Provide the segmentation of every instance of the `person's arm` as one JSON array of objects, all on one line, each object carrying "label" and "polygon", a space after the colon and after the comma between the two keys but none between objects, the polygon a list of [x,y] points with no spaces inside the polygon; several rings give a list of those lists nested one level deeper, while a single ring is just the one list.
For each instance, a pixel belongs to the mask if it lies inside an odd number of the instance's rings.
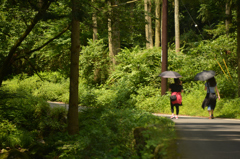
[{"label": "person's arm", "polygon": [[169,86],[169,90],[171,93],[172,88],[172,84],[170,84]]},{"label": "person's arm", "polygon": [[215,88],[218,95],[218,99],[220,100],[220,96],[217,86]]},{"label": "person's arm", "polygon": [[207,84],[205,82],[205,89],[203,90],[207,90]]},{"label": "person's arm", "polygon": [[[181,85],[181,94],[183,92],[183,86]],[[182,84],[182,83],[181,83]]]}]

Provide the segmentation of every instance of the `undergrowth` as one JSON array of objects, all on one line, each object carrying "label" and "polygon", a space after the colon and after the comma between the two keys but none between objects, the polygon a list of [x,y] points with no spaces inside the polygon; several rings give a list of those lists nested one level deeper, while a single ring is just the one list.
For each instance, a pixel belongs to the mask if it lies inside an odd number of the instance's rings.
[{"label": "undergrowth", "polygon": [[[43,99],[32,96],[24,91],[20,92],[11,91],[6,94],[6,86],[5,89],[1,90],[2,96],[11,96],[11,98],[7,100],[1,100],[0,110],[1,114],[0,118],[1,122],[0,127],[0,146],[2,150],[9,146],[12,149],[16,148],[27,149],[26,153],[32,158],[37,158],[41,157],[48,158],[53,158],[57,156],[61,158],[131,158],[135,159],[139,158],[139,153],[143,156],[140,158],[149,158],[153,157],[155,148],[158,147],[162,148],[154,155],[168,156],[168,149],[169,145],[175,138],[174,123],[169,119],[161,117],[157,117],[146,111],[133,109],[120,109],[105,107],[101,106],[97,108],[89,108],[79,113],[79,126],[80,130],[77,136],[68,136],[66,129],[66,110],[63,108],[56,108],[52,109]],[[141,151],[135,149],[136,138],[133,133],[135,128],[138,127],[146,128],[146,131],[141,132],[147,137],[144,139],[146,143]]]},{"label": "undergrowth", "polygon": [[166,150],[170,146],[168,143],[175,139],[174,123],[170,120],[166,118],[154,116],[144,111],[130,110],[107,109],[101,108],[94,109],[89,109],[84,111],[79,114],[80,128],[79,134],[74,136],[69,136],[66,134],[60,140],[58,136],[51,136],[51,144],[55,144],[57,148],[56,152],[52,152],[53,156],[57,153],[60,153],[59,158],[128,158],[139,158],[138,154],[134,148],[135,142],[133,131],[137,127],[150,128],[144,133],[150,136],[150,138],[146,139],[146,144],[144,149],[140,153],[147,158],[153,157],[153,149],[161,144],[162,148],[160,152],[162,156],[168,156],[169,154]]},{"label": "undergrowth", "polygon": [[[161,69],[160,63],[161,59],[161,48],[143,49],[136,47],[130,50],[126,48],[122,49],[116,57],[118,64],[110,74],[108,71],[108,59],[102,59],[93,52],[105,54],[106,52],[100,41],[96,46],[89,40],[90,47],[84,47],[81,59],[83,68],[80,71],[81,75],[79,78],[79,105],[89,107],[86,111],[80,112],[79,116],[80,128],[79,134],[74,136],[67,135],[66,130],[66,110],[58,108],[52,110],[49,106],[46,101],[60,101],[68,103],[69,99],[69,78],[58,72],[42,72],[36,75],[30,77],[24,74],[16,76],[12,79],[3,82],[0,100],[0,109],[1,129],[0,131],[1,147],[14,146],[29,147],[29,155],[35,157],[40,154],[48,158],[53,158],[57,156],[61,158],[138,158],[152,158],[154,153],[153,149],[157,147],[162,150],[157,154],[165,158],[171,158],[169,154],[169,147],[173,146],[168,143],[173,143],[175,138],[173,124],[170,119],[155,117],[150,113],[160,113],[171,114],[170,107],[170,91],[163,95],[161,93],[161,79],[159,76]],[[180,108],[180,115],[203,116],[208,116],[207,110],[203,110],[201,106],[206,94],[203,81],[193,81],[195,75],[204,70],[212,70],[216,71],[217,86],[220,92],[221,100],[217,102],[216,108],[214,112],[214,117],[231,118],[235,118],[240,119],[239,99],[237,96],[237,76],[235,58],[235,54],[226,55],[222,53],[224,49],[229,49],[233,51],[236,48],[225,48],[225,38],[221,36],[215,41],[202,41],[193,44],[193,48],[184,49],[176,55],[174,50],[169,49],[168,56],[168,69],[174,71],[178,72],[183,76],[181,79],[183,83],[184,93],[182,94],[183,104]],[[146,141],[143,149],[137,150],[134,146],[135,139],[133,131],[137,128],[144,130],[142,133]],[[99,69],[100,73],[97,81],[93,80],[94,74]],[[222,45],[219,48],[216,41],[220,41]],[[168,79],[168,84],[172,83],[174,79]],[[87,63],[92,60],[98,63]],[[46,144],[41,143],[43,139]]]}]

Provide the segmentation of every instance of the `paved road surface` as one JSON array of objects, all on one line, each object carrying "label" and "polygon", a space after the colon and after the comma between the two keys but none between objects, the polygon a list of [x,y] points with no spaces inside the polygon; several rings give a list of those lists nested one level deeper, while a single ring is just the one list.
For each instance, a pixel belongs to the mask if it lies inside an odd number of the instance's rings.
[{"label": "paved road surface", "polygon": [[[180,159],[240,159],[240,120],[224,119],[217,118],[213,119],[204,118],[200,117],[195,117],[179,116],[179,120],[173,119],[174,120],[178,138],[177,142],[179,154],[180,154]],[[159,115],[162,116],[170,117],[170,115]]]},{"label": "paved road surface", "polygon": [[[48,102],[51,108],[52,107],[64,107],[67,111],[69,109],[69,105],[62,102],[54,102],[48,101]],[[84,106],[79,106],[78,108],[78,112],[79,111],[86,109],[86,107]]]}]

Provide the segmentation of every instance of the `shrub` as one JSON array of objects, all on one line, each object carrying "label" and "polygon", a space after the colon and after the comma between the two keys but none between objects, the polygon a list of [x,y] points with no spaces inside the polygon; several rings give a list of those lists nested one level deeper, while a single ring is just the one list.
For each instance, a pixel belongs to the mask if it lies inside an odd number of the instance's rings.
[{"label": "shrub", "polygon": [[166,111],[166,107],[169,106],[169,99],[170,95],[169,94],[165,96],[161,96],[161,90],[157,88],[155,88],[151,86],[144,86],[146,87],[142,87],[137,90],[137,94],[136,95],[132,95],[133,100],[137,101],[136,102],[136,109],[143,110],[145,110],[149,112],[162,112],[162,113]]},{"label": "shrub", "polygon": [[24,147],[28,147],[37,140],[55,133],[58,132],[62,132],[66,131],[66,116],[67,114],[65,108],[55,108],[51,109],[48,103],[44,100],[33,96],[29,94],[22,91],[13,92],[9,91],[9,93],[2,93],[6,91],[6,87],[2,87],[1,94],[5,94],[5,97],[9,95],[9,98],[0,99],[0,121],[2,121],[0,133],[0,141],[2,144],[2,146],[7,146],[12,147],[17,146]]},{"label": "shrub", "polygon": [[0,147],[4,148],[7,147],[17,147],[28,148],[28,146],[32,143],[34,139],[33,140],[33,135],[29,132],[24,130],[18,129],[16,125],[11,122],[10,122],[7,120],[1,120],[0,125]]},{"label": "shrub", "polygon": [[224,76],[225,77],[219,77],[217,80],[217,86],[220,92],[221,99],[222,98],[236,98],[238,94],[237,79],[238,78],[232,78],[232,80],[229,76],[228,79]]},{"label": "shrub", "polygon": [[88,46],[84,46],[81,51],[80,61],[80,77],[86,79],[86,82],[90,85],[100,84],[104,84],[108,77],[109,62],[109,58],[108,53],[106,48],[107,48],[103,42],[103,39],[96,41],[88,40]]},{"label": "shrub", "polygon": [[[58,150],[51,152],[52,157],[56,154],[60,153],[59,157],[62,158],[130,158],[138,158],[136,151],[134,148],[134,136],[133,131],[135,127],[147,127],[150,125],[158,125],[160,126],[153,129],[149,129],[149,133],[152,135],[147,142],[148,143],[144,149],[144,154],[148,153],[148,156],[153,152],[149,151],[148,152],[149,146],[155,146],[159,143],[164,144],[161,154],[168,155],[166,150],[169,145],[165,143],[167,143],[174,138],[173,122],[169,119],[156,117],[146,112],[126,109],[127,110],[96,108],[92,109],[89,109],[80,113],[79,116],[80,129],[79,134],[74,136],[70,136],[62,134],[61,140],[59,140],[60,135],[58,136],[51,136],[51,143],[58,146]],[[159,132],[163,135],[156,136]]]},{"label": "shrub", "polygon": [[56,72],[51,72],[53,73],[39,73],[40,77],[36,75],[30,77],[26,76],[20,77],[22,76],[17,76],[12,80],[8,80],[3,83],[6,87],[8,89],[12,91],[18,91],[16,90],[24,91],[37,97],[44,98],[45,100],[58,101],[68,101],[68,97],[66,100],[66,95],[68,95],[69,87],[69,80],[64,78],[62,75]]},{"label": "shrub", "polygon": [[161,79],[157,76],[161,73],[161,67],[160,63],[161,59],[161,48],[156,48],[144,50],[139,48],[140,47],[136,47],[131,50],[130,50],[126,48],[121,51],[117,56],[117,60],[119,63],[116,69],[108,81],[112,82],[121,78],[123,76],[125,80],[128,79],[132,82],[133,82],[135,86],[138,86],[139,84],[143,85],[147,85],[149,84],[159,86],[160,80]]}]

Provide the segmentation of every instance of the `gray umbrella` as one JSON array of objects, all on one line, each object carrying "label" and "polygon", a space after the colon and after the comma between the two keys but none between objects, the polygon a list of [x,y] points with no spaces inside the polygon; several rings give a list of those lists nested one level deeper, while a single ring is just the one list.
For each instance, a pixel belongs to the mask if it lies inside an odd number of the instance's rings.
[{"label": "gray umbrella", "polygon": [[179,73],[172,71],[166,71],[162,72],[159,76],[160,76],[164,78],[178,78],[182,77]]},{"label": "gray umbrella", "polygon": [[197,74],[194,78],[195,81],[201,80],[199,81],[205,81],[215,76],[215,71],[209,70],[211,71],[205,71],[204,69],[204,71]]}]

